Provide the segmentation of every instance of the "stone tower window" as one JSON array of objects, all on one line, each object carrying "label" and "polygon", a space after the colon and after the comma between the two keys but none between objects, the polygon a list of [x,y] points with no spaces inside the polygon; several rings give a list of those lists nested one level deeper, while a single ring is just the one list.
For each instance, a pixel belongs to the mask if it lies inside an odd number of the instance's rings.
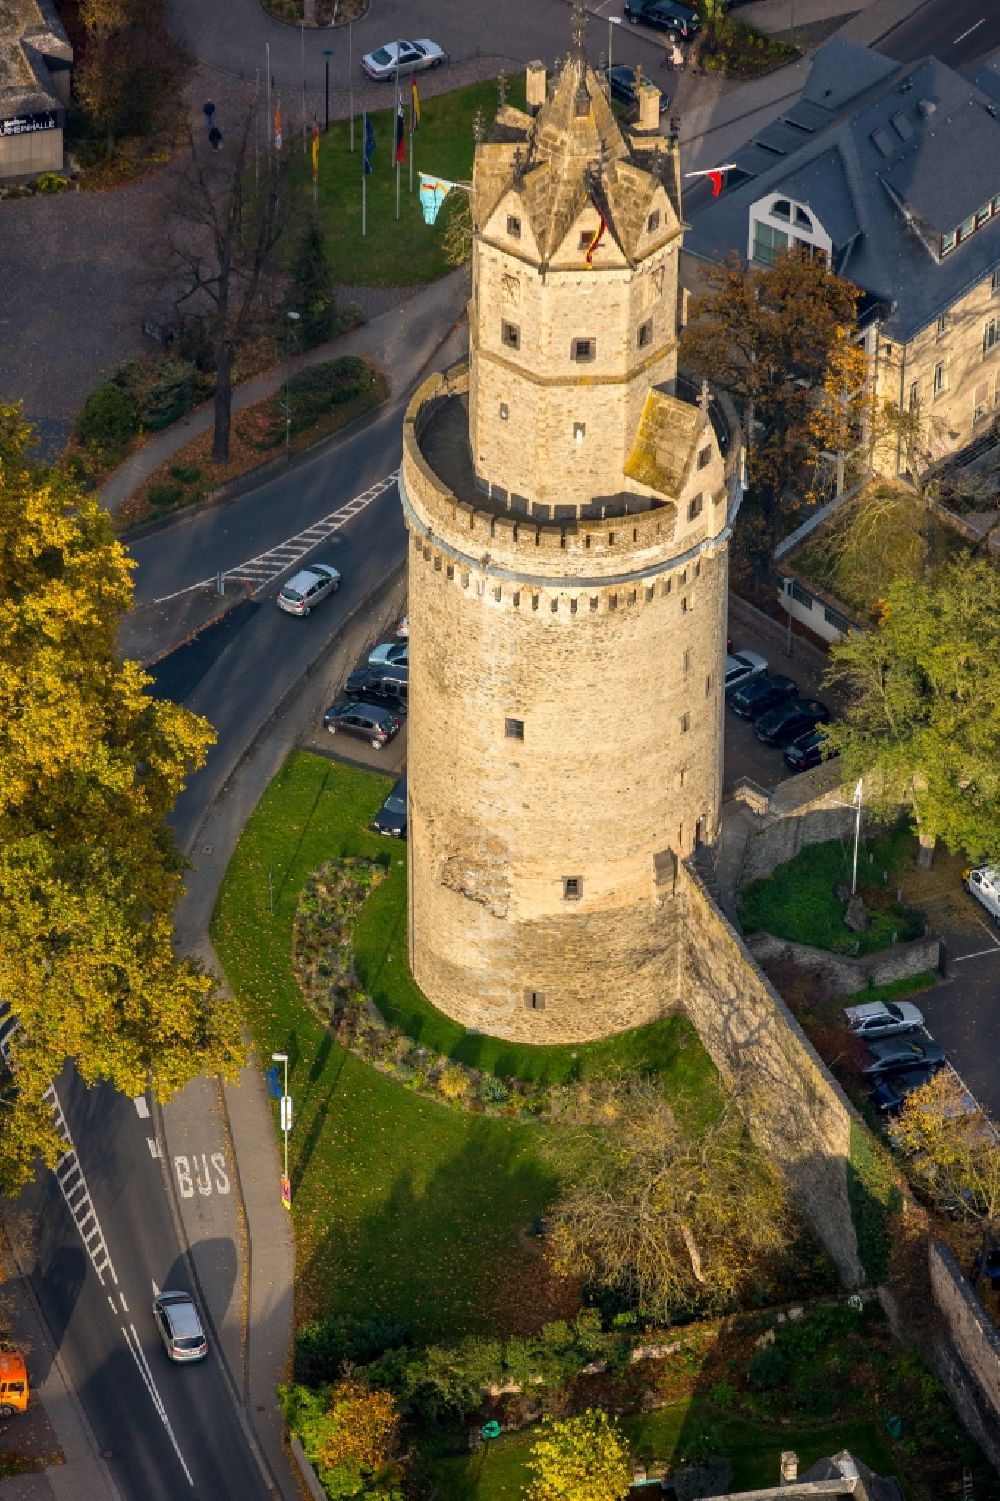
[{"label": "stone tower window", "polygon": [[699,470],[708,466],[711,460],[711,446],[707,445],[698,452],[697,466]]},{"label": "stone tower window", "polygon": [[508,215],[507,220],[507,234],[514,238],[521,238],[521,220],[518,216],[512,215]]},{"label": "stone tower window", "polygon": [[507,403],[502,402],[499,406],[499,416],[501,421],[507,421],[509,417],[509,409]]},{"label": "stone tower window", "polygon": [[648,215],[647,222],[647,232],[653,233],[660,227],[660,210],[655,210]]},{"label": "stone tower window", "polygon": [[637,347],[640,349],[647,347],[651,344],[653,335],[653,320],[650,318],[641,324],[637,331]]},{"label": "stone tower window", "polygon": [[701,514],[703,507],[703,496],[699,493],[690,500],[688,506],[687,513],[689,521],[694,521]]},{"label": "stone tower window", "polygon": [[544,994],[538,991],[527,989],[524,992],[524,999],[526,1008],[533,1010],[540,1010],[544,1009],[545,1003]]},{"label": "stone tower window", "polygon": [[563,896],[565,900],[579,900],[582,894],[582,881],[580,877],[563,877]]},{"label": "stone tower window", "polygon": [[683,733],[687,733],[690,728],[690,713],[685,713],[680,716],[679,724],[680,732]]},{"label": "stone tower window", "polygon": [[507,347],[517,350],[520,346],[520,334],[519,327],[503,319],[501,326],[501,339],[503,344]]},{"label": "stone tower window", "polygon": [[572,359],[577,362],[590,362],[595,358],[596,350],[596,341],[591,338],[577,338],[572,341],[571,352]]},{"label": "stone tower window", "polygon": [[690,672],[691,664],[691,652],[690,648],[685,648],[683,655],[683,672],[686,676]]},{"label": "stone tower window", "polygon": [[586,431],[586,425],[582,422],[574,422],[573,429],[573,435],[574,439],[577,444],[582,444]]},{"label": "stone tower window", "polygon": [[589,250],[597,230],[584,230],[580,232],[579,243],[580,250]]},{"label": "stone tower window", "polygon": [[705,681],[705,695],[707,698],[711,694],[713,683],[713,678],[711,674],[707,674]]},{"label": "stone tower window", "polygon": [[506,718],[505,723],[505,734],[506,738],[524,741],[524,720],[513,718]]}]

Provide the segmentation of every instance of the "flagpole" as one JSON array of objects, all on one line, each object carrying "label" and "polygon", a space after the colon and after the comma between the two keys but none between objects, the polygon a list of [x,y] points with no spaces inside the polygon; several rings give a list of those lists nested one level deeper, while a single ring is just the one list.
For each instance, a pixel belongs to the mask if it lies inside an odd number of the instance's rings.
[{"label": "flagpole", "polygon": [[305,78],[304,28],[304,19],[301,25],[301,86],[302,108],[302,128],[303,154],[305,155],[307,151],[306,101]]},{"label": "flagpole", "polygon": [[267,76],[266,80],[267,114],[268,123],[267,132],[269,159],[273,153],[273,115],[271,105],[271,83],[270,52],[269,43],[266,43],[266,60]]},{"label": "flagpole", "polygon": [[363,147],[361,155],[362,165],[362,204],[361,227],[362,237],[366,237],[366,182],[367,178],[366,165],[366,158],[368,135],[368,120],[367,109],[363,113]]},{"label": "flagpole", "polygon": [[413,121],[413,106],[411,97],[411,108],[409,138],[409,192],[412,196],[413,190],[413,144],[414,140]]},{"label": "flagpole", "polygon": [[[400,217],[400,168],[398,149],[394,149],[396,178],[395,185],[395,218],[397,222]],[[401,103],[399,88],[398,55],[397,51],[396,84],[396,119],[394,123],[394,142],[397,138],[399,130]]]},{"label": "flagpole", "polygon": [[353,21],[349,21],[348,25],[349,37],[349,104],[350,126],[350,150],[353,155],[355,149],[354,138],[353,78],[353,47],[352,43]]}]

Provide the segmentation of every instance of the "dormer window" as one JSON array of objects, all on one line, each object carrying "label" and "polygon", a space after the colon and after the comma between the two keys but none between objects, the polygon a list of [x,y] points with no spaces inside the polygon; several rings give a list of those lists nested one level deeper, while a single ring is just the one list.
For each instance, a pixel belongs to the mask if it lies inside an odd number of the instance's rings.
[{"label": "dormer window", "polygon": [[795,224],[810,231],[813,231],[813,223],[811,217],[800,207],[796,206],[794,214]]},{"label": "dormer window", "polygon": [[507,220],[507,234],[513,238],[521,238],[521,221],[519,217],[514,215],[508,215]]},{"label": "dormer window", "polygon": [[943,257],[951,252],[957,244],[958,236],[956,231],[952,231],[942,235],[941,239],[940,252],[941,257]]},{"label": "dormer window", "polygon": [[776,200],[771,207],[770,212],[773,217],[789,221],[791,220],[791,204],[786,200]]}]

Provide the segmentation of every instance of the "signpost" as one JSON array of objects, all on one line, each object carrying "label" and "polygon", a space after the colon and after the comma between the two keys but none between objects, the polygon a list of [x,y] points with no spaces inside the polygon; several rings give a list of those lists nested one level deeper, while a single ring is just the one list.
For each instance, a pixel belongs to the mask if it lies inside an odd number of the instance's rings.
[{"label": "signpost", "polygon": [[481,1426],[480,1433],[484,1442],[482,1459],[479,1469],[480,1476],[485,1465],[490,1442],[495,1439],[500,1437],[501,1431],[501,1426],[498,1420],[489,1420]]},{"label": "signpost", "polygon": [[283,1172],[280,1180],[282,1204],[287,1209],[291,1209],[291,1185],[288,1170],[288,1138],[293,1124],[293,1111],[292,1100],[288,1092],[288,1053],[272,1052],[272,1059],[274,1063],[283,1065],[283,1085],[280,1097],[280,1122],[283,1138]]}]

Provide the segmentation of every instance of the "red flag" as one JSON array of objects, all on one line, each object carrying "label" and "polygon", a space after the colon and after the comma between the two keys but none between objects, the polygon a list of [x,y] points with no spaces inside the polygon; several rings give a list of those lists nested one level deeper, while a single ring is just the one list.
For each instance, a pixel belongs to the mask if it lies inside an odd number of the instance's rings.
[{"label": "red flag", "polygon": [[399,99],[397,109],[396,130],[395,161],[399,165],[405,161],[405,133],[404,114],[402,100]]},{"label": "red flag", "polygon": [[586,252],[585,259],[587,266],[593,268],[593,255],[600,243],[607,227],[607,222],[597,202],[592,200],[593,204],[599,215],[599,226],[590,243]]},{"label": "red flag", "polygon": [[720,196],[723,183],[723,169],[711,169],[707,173],[712,183],[712,196],[716,197]]},{"label": "red flag", "polygon": [[311,154],[312,180],[314,184],[318,181],[318,177],[320,146],[320,134],[317,122],[313,121],[311,129]]}]

